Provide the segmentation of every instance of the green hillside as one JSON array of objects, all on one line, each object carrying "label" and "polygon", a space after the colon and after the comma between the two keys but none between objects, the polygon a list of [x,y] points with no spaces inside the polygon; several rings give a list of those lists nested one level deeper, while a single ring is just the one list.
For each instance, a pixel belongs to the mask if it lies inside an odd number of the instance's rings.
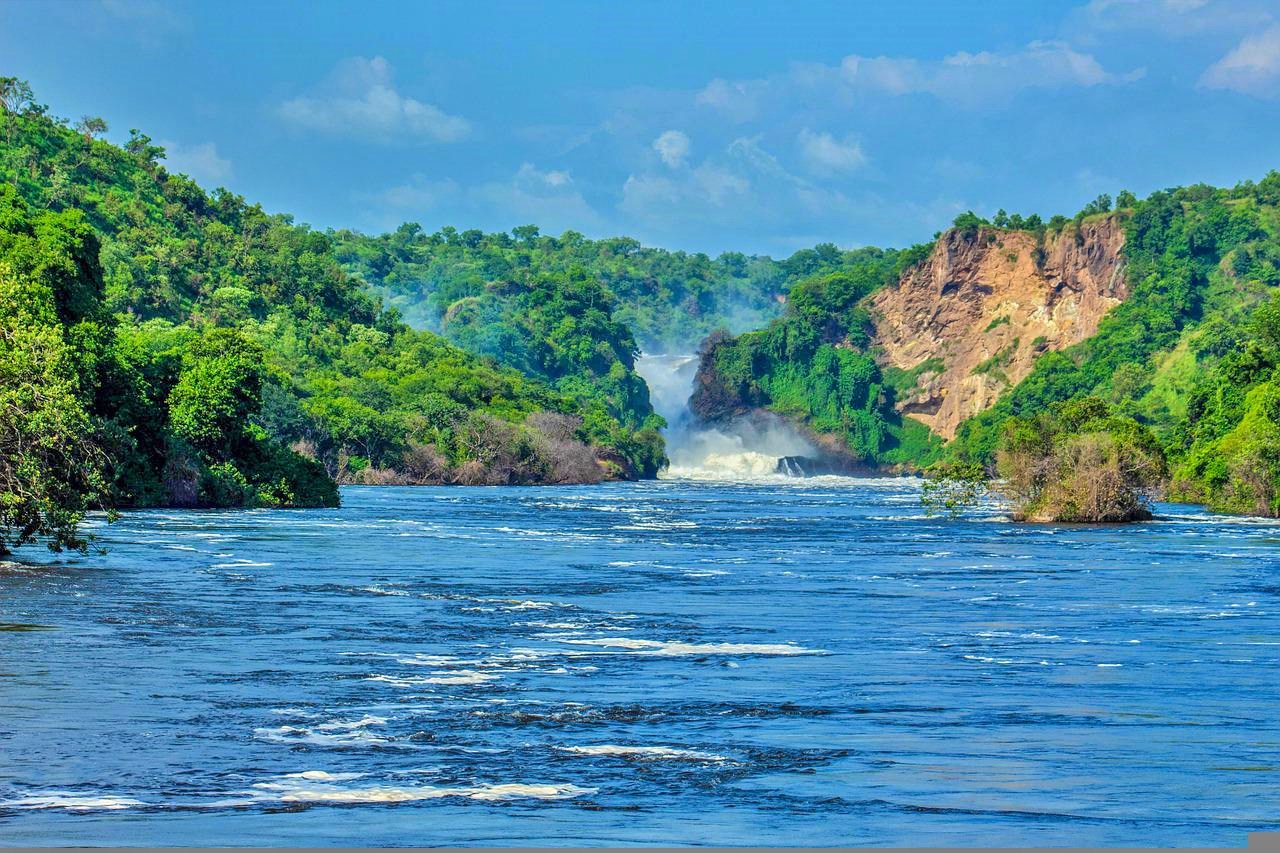
[{"label": "green hillside", "polygon": [[509,234],[447,228],[429,235],[416,225],[408,223],[393,233],[372,237],[344,230],[333,233],[339,257],[349,271],[362,277],[417,326],[439,330],[452,339],[468,339],[473,312],[460,315],[455,306],[475,298],[487,305],[540,283],[590,279],[598,282],[614,299],[614,316],[647,353],[690,353],[708,333],[721,328],[743,331],[758,328],[780,314],[787,291],[801,278],[846,267],[852,255],[829,243],[798,251],[783,261],[729,251],[717,257],[645,247],[629,237],[591,240],[572,230],[557,237],[541,234],[535,225],[517,227]]},{"label": "green hillside", "polygon": [[[0,523],[10,544],[59,528],[89,506],[302,506],[335,504],[334,482],[589,482],[605,477],[653,476],[664,457],[643,385],[624,376],[617,389],[585,383],[562,388],[454,347],[433,333],[412,329],[341,267],[331,238],[220,189],[211,193],[163,167],[163,151],[137,130],[123,147],[102,140],[105,123],[92,118],[72,127],[36,102],[24,82],[5,77],[0,126],[0,267],[5,273],[6,302],[5,391],[22,401],[8,412],[0,450],[6,473]],[[76,431],[49,436],[49,460],[34,462],[23,432],[43,416],[78,418]],[[597,327],[560,326],[557,343],[575,354],[595,350]],[[590,321],[621,330],[604,305],[595,305]],[[622,338],[613,352],[628,359],[635,345]],[[42,345],[58,350],[58,358],[37,355]],[[56,404],[43,388],[59,388]]]}]

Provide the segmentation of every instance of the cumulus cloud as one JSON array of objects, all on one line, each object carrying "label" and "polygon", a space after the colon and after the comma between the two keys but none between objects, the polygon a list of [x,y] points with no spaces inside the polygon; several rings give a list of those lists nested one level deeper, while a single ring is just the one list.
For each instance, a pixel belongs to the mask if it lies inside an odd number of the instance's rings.
[{"label": "cumulus cloud", "polygon": [[718,111],[732,120],[745,121],[758,117],[770,103],[787,103],[802,97],[805,101],[848,106],[860,98],[882,96],[928,95],[959,106],[976,107],[1004,101],[1026,90],[1075,88],[1126,83],[1143,75],[1141,70],[1120,75],[1106,70],[1093,55],[1080,52],[1061,41],[1036,41],[1017,51],[1002,53],[986,51],[976,53],[958,52],[935,61],[905,57],[848,55],[837,65],[797,64],[784,73],[764,78],[736,81],[714,79],[695,95],[696,104]]},{"label": "cumulus cloud", "polygon": [[359,138],[383,143],[397,141],[455,142],[466,137],[471,131],[471,125],[466,119],[448,114],[437,106],[401,94],[394,85],[392,67],[381,56],[370,59],[355,56],[340,63],[317,93],[288,100],[279,105],[278,113],[281,118],[297,127],[330,135]]},{"label": "cumulus cloud", "polygon": [[184,174],[207,187],[225,182],[232,176],[232,164],[229,160],[219,155],[215,144],[210,142],[187,145],[168,140],[160,140],[157,144],[164,148],[166,153],[165,160],[166,169],[171,173]]},{"label": "cumulus cloud", "polygon": [[504,230],[523,223],[536,223],[549,233],[597,228],[603,223],[601,217],[577,188],[570,173],[562,170],[543,170],[526,161],[509,179],[486,181],[467,187],[454,180],[431,180],[418,175],[403,183],[362,199],[373,208],[369,215],[383,227],[391,227],[406,219],[420,220],[429,225],[450,224],[460,228],[477,227],[489,230]]},{"label": "cumulus cloud", "polygon": [[678,130],[667,130],[661,134],[654,140],[652,147],[658,154],[663,163],[672,168],[678,168],[684,165],[691,150],[691,140],[686,134]]},{"label": "cumulus cloud", "polygon": [[1093,0],[1071,16],[1068,26],[1085,35],[1136,30],[1176,37],[1213,32],[1236,31],[1243,27],[1254,26],[1269,18],[1268,5],[1274,0]]},{"label": "cumulus cloud", "polygon": [[866,164],[866,158],[858,142],[847,136],[842,142],[826,132],[817,133],[805,128],[800,131],[797,139],[801,154],[811,171],[821,175],[830,175],[855,172]]},{"label": "cumulus cloud", "polygon": [[518,185],[537,188],[557,188],[564,187],[573,182],[571,176],[567,171],[555,170],[541,171],[532,164],[525,161],[517,171],[515,180]]},{"label": "cumulus cloud", "polygon": [[756,227],[764,224],[792,229],[797,221],[805,221],[816,212],[827,214],[846,208],[848,200],[838,191],[822,188],[788,170],[776,156],[763,147],[759,136],[736,138],[724,148],[688,169],[660,174],[633,173],[625,180],[618,209],[626,218],[648,232],[667,240],[692,228],[717,227]]},{"label": "cumulus cloud", "polygon": [[1200,85],[1205,88],[1229,90],[1260,97],[1280,97],[1280,23],[1260,32],[1247,36],[1233,49],[1221,59],[1206,70],[1200,79]]}]

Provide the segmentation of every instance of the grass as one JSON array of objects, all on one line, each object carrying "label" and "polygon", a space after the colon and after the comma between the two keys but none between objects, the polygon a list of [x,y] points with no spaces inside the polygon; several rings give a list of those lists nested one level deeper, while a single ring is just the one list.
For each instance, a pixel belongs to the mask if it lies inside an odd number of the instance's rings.
[{"label": "grass", "polygon": [[883,369],[882,374],[885,385],[894,389],[896,393],[900,395],[917,387],[919,377],[925,373],[942,373],[945,369],[945,364],[941,358],[935,356],[929,358],[912,368],[904,369],[890,366]]},{"label": "grass", "polygon": [[1001,369],[1010,362],[1020,343],[1020,339],[1016,338],[1013,341],[996,353],[973,368],[972,375],[992,374],[998,378],[1004,377],[1004,381],[1008,381]]}]

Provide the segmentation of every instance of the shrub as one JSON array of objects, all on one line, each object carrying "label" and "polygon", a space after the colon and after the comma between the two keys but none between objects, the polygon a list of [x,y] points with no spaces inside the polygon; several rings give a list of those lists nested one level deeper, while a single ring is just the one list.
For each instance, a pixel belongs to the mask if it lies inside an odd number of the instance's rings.
[{"label": "shrub", "polygon": [[199,490],[199,505],[208,507],[228,508],[249,506],[253,504],[256,493],[242,473],[231,463],[221,463],[210,467],[201,476]]},{"label": "shrub", "polygon": [[1015,520],[1067,522],[1121,522],[1150,518],[1149,499],[1164,481],[1166,471],[1163,451],[1152,433],[1132,419],[1114,415],[1109,405],[1094,397],[1056,405],[1043,414],[1006,420],[995,459],[1002,493],[1011,503]]},{"label": "shrub", "polygon": [[977,505],[989,490],[989,479],[985,470],[979,463],[943,462],[935,464],[926,470],[927,476],[922,488],[921,503],[929,515],[942,511],[954,518],[965,509]]}]

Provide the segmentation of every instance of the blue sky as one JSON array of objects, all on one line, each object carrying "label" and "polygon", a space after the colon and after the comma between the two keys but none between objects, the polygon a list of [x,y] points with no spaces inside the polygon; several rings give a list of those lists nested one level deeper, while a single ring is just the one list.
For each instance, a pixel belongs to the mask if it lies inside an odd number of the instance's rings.
[{"label": "blue sky", "polygon": [[554,234],[572,228],[591,236],[630,235],[655,245],[716,253],[728,249],[782,255],[823,240],[843,245],[904,245],[927,239],[963,209],[1071,214],[1100,192],[1138,191],[1200,181],[1227,185],[1280,167],[1280,0],[1092,0],[1088,2],[684,2],[190,3],[141,0],[4,0],[0,5],[0,74],[24,76],[57,116],[102,115],[119,142],[136,126],[167,147],[170,167],[317,226],[385,231],[404,221],[498,230],[532,222]]}]

